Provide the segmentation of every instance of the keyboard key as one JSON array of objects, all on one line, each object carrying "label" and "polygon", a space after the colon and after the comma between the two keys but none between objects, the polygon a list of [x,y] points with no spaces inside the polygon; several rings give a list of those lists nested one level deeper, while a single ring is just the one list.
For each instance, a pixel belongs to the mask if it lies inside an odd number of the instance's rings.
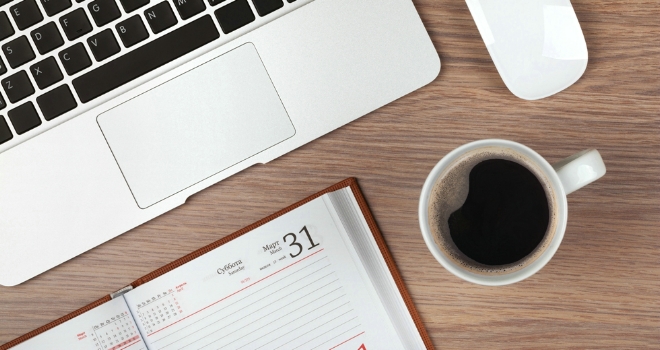
[{"label": "keyboard key", "polygon": [[23,30],[43,20],[43,17],[37,4],[35,0],[24,0],[10,7],[10,12],[14,18],[16,24],[19,30]]},{"label": "keyboard key", "polygon": [[35,64],[30,67],[30,71],[39,89],[43,89],[48,87],[63,79],[62,73],[54,57],[51,56]]},{"label": "keyboard key", "polygon": [[0,6],[2,6],[11,2],[15,0],[0,0]]},{"label": "keyboard key", "polygon": [[37,97],[36,101],[45,119],[49,121],[73,109],[77,106],[77,103],[71,92],[69,87],[65,84],[54,89],[41,96]]},{"label": "keyboard key", "polygon": [[219,34],[213,21],[209,15],[205,15],[132,51],[109,62],[73,80],[73,85],[81,101],[85,103],[125,84],[161,66],[201,47],[219,38]]},{"label": "keyboard key", "polygon": [[57,14],[72,6],[71,0],[41,0],[42,5],[45,11],[48,16],[52,16]]},{"label": "keyboard key", "polygon": [[2,45],[2,50],[6,57],[8,61],[9,67],[15,68],[25,63],[30,61],[35,58],[35,55],[26,36],[22,36]]},{"label": "keyboard key", "polygon": [[54,22],[50,22],[32,31],[30,34],[35,45],[40,54],[45,54],[64,44],[64,41],[55,23]]},{"label": "keyboard key", "polygon": [[203,0],[174,0],[174,4],[182,19],[185,20],[205,10],[206,7]]},{"label": "keyboard key", "polygon": [[22,70],[2,80],[1,83],[5,91],[10,102],[14,103],[33,94],[35,90],[32,85],[26,72]]},{"label": "keyboard key", "polygon": [[120,0],[121,3],[123,8],[126,13],[129,13],[139,8],[148,4],[150,0]]},{"label": "keyboard key", "polygon": [[130,47],[146,39],[149,35],[139,15],[135,15],[128,19],[117,24],[116,29],[125,47]]},{"label": "keyboard key", "polygon": [[82,43],[78,43],[68,48],[63,50],[59,54],[60,59],[68,75],[73,75],[82,70],[90,66],[92,62],[91,61]]},{"label": "keyboard key", "polygon": [[36,110],[31,102],[27,102],[13,109],[8,111],[8,116],[16,132],[20,135],[40,125],[41,121]]},{"label": "keyboard key", "polygon": [[13,135],[4,117],[0,115],[0,144],[2,144],[8,141],[13,138]]},{"label": "keyboard key", "polygon": [[119,52],[120,48],[113,34],[111,29],[107,29],[95,35],[94,35],[87,39],[87,43],[97,62],[99,62]]},{"label": "keyboard key", "polygon": [[7,106],[5,101],[4,100],[1,94],[0,95],[0,110],[4,109]]},{"label": "keyboard key", "polygon": [[121,13],[115,1],[113,0],[95,0],[88,5],[89,12],[90,12],[97,26],[101,27],[102,26],[120,17]]},{"label": "keyboard key", "polygon": [[255,17],[247,0],[237,0],[222,7],[215,11],[215,15],[224,33],[228,34],[254,21]]},{"label": "keyboard key", "polygon": [[253,3],[256,9],[258,14],[262,17],[267,15],[283,7],[283,0],[253,0]]},{"label": "keyboard key", "polygon": [[4,12],[0,12],[0,40],[3,40],[8,37],[14,34],[14,30],[12,26],[6,13]]},{"label": "keyboard key", "polygon": [[160,3],[144,11],[144,15],[154,34],[160,33],[162,31],[176,24],[177,20],[167,0]]},{"label": "keyboard key", "polygon": [[224,2],[226,0],[208,0],[209,4],[209,5],[214,6],[218,5],[219,4]]},{"label": "keyboard key", "polygon": [[74,40],[85,34],[89,33],[93,29],[85,13],[84,9],[79,8],[71,12],[62,16],[59,20],[62,27],[66,35],[69,40]]},{"label": "keyboard key", "polygon": [[7,68],[1,58],[0,59],[0,75],[1,75],[7,72]]}]

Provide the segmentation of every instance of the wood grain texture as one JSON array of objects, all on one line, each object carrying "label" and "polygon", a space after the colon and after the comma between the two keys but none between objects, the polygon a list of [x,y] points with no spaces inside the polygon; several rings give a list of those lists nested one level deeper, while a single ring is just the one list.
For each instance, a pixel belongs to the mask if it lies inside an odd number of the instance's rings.
[{"label": "wood grain texture", "polygon": [[[514,97],[502,83],[463,1],[414,0],[442,60],[442,73],[432,84],[264,166],[255,166],[190,198],[186,204],[17,287],[0,288],[0,344],[81,307],[163,265],[347,177],[356,176],[436,347],[440,349],[660,348],[660,56],[660,4],[656,1],[613,1],[573,0],[573,4],[582,26],[591,56],[585,75],[568,90],[540,101],[528,102]],[[425,248],[417,221],[418,196],[427,174],[443,155],[464,143],[483,138],[505,138],[526,144],[552,162],[586,148],[598,148],[609,170],[605,178],[569,196],[569,221],[564,241],[551,262],[537,274],[515,285],[495,288],[465,283],[442,268]]]}]

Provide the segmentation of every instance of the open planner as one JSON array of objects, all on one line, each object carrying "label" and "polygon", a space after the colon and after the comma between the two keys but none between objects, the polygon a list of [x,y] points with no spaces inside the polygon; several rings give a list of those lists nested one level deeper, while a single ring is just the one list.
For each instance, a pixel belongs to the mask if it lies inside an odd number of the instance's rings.
[{"label": "open planner", "polygon": [[346,349],[361,350],[384,349],[433,349],[432,345],[355,179],[347,179],[333,186],[149,274],[129,285],[83,308],[0,347],[0,349],[141,350],[218,349]]}]

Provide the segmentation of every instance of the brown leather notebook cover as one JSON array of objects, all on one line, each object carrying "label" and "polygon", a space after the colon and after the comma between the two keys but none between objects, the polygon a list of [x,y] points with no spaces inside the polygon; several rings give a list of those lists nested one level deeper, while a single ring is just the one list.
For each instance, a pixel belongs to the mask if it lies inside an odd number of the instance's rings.
[{"label": "brown leather notebook cover", "polygon": [[[217,241],[195,251],[172,262],[138,279],[129,285],[133,288],[150,281],[231,241],[238,237],[283,215],[323,195],[346,187],[350,187],[356,199],[387,265],[391,274],[419,332],[427,349],[434,349],[432,342],[424,327],[420,317],[406,288],[388,248],[359,187],[356,178],[348,178],[254,223]],[[78,316],[90,310],[111,300],[110,294],[63,317],[38,328],[15,339],[1,346],[0,350],[6,350]]]}]

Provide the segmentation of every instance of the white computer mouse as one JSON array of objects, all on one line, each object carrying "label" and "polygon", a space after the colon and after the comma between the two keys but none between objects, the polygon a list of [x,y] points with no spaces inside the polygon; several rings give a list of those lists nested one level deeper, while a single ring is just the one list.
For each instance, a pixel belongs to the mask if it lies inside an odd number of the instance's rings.
[{"label": "white computer mouse", "polygon": [[552,95],[565,89],[577,81],[585,71],[588,60],[587,46],[578,20],[569,0],[465,0],[494,63],[506,86],[517,97],[528,100],[536,100]]}]

